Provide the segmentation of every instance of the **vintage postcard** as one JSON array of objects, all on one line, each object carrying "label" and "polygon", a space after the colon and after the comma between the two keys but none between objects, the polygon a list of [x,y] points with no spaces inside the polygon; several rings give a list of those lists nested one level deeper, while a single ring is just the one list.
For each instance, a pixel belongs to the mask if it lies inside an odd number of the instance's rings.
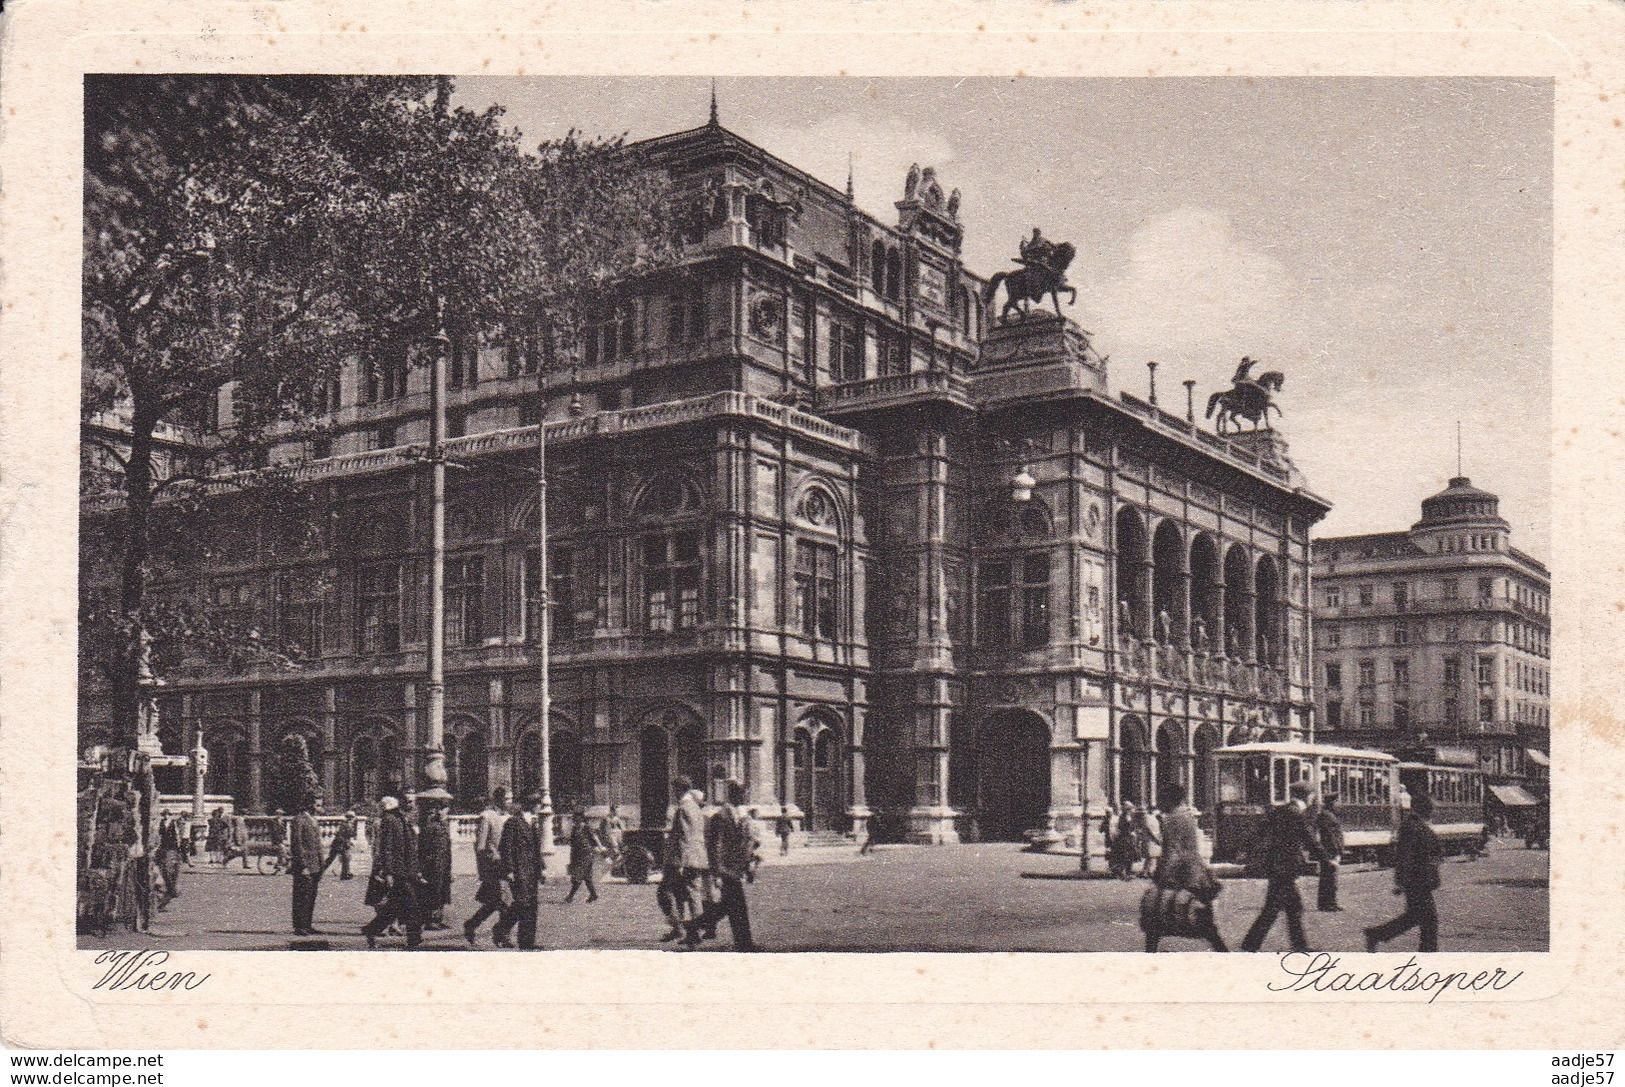
[{"label": "vintage postcard", "polygon": [[3,686],[5,1040],[21,1047],[404,1047],[1330,1046],[1496,1048],[1620,1042],[1619,604],[1620,17],[1586,5],[1115,7],[628,5],[566,15],[514,6],[112,5],[20,3],[4,12]]}]

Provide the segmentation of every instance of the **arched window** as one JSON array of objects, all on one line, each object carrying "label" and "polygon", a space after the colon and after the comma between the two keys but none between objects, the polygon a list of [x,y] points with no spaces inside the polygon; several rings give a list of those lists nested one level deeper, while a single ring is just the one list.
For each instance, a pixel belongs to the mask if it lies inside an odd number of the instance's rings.
[{"label": "arched window", "polygon": [[700,625],[703,565],[700,527],[696,522],[702,510],[702,496],[697,485],[680,473],[668,472],[654,477],[639,493],[634,508],[635,517],[648,523],[649,530],[639,537],[634,554],[640,589],[641,620],[645,633],[665,634],[696,629]]},{"label": "arched window", "polygon": [[1266,554],[1258,560],[1255,576],[1255,622],[1257,651],[1256,658],[1260,663],[1279,664],[1284,657],[1282,650],[1281,601],[1281,584],[1274,559]]},{"label": "arched window", "polygon": [[1164,520],[1158,525],[1153,537],[1153,593],[1156,612],[1154,617],[1155,635],[1158,641],[1179,645],[1186,641],[1186,606],[1184,594],[1185,548],[1178,526],[1170,520]]},{"label": "arched window", "polygon": [[1022,502],[996,500],[984,507],[980,520],[983,539],[992,546],[1008,549],[986,556],[977,562],[977,629],[979,645],[993,649],[1035,650],[1051,642],[1051,558],[1047,544],[1052,527],[1047,505],[1038,497]]},{"label": "arched window", "polygon": [[1221,573],[1217,543],[1206,533],[1198,533],[1192,540],[1189,557],[1192,614],[1190,636],[1192,646],[1201,651],[1213,651],[1217,646],[1223,619],[1220,613],[1221,595]]},{"label": "arched window", "polygon": [[1114,549],[1114,586],[1117,596],[1118,632],[1120,636],[1130,635],[1142,638],[1149,637],[1150,584],[1146,574],[1147,546],[1145,527],[1138,511],[1125,506],[1115,518]]},{"label": "arched window", "polygon": [[901,301],[902,293],[903,266],[900,253],[895,249],[890,249],[887,255],[886,297],[895,302]]},{"label": "arched window", "polygon": [[1226,588],[1225,646],[1228,656],[1238,660],[1249,659],[1253,649],[1254,608],[1251,595],[1253,591],[1252,567],[1246,549],[1237,543],[1231,546],[1226,555],[1224,564]]},{"label": "arched window", "polygon": [[884,297],[886,293],[886,249],[881,241],[877,240],[872,243],[871,252],[870,276],[872,289],[879,296]]}]

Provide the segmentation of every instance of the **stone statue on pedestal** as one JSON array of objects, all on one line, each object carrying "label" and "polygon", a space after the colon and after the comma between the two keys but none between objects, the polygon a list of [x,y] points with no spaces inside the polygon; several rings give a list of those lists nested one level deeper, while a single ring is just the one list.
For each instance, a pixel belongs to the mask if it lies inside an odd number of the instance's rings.
[{"label": "stone statue on pedestal", "polygon": [[1202,619],[1198,618],[1193,623],[1192,646],[1197,653],[1205,653],[1207,649],[1207,637],[1205,625]]},{"label": "stone statue on pedestal", "polygon": [[1157,617],[1157,625],[1158,641],[1162,644],[1167,645],[1172,643],[1172,632],[1170,616],[1166,610],[1159,610]]},{"label": "stone statue on pedestal", "polygon": [[983,292],[983,304],[992,304],[1001,283],[1006,287],[1006,300],[999,316],[1000,321],[1006,321],[1013,311],[1019,311],[1024,318],[1030,311],[1029,302],[1040,302],[1045,295],[1051,296],[1057,318],[1062,317],[1058,296],[1060,291],[1068,291],[1071,304],[1076,302],[1076,289],[1066,282],[1065,272],[1077,253],[1072,243],[1056,243],[1044,238],[1036,226],[1031,237],[1020,242],[1020,255],[1012,261],[1023,266],[1015,272],[997,272],[990,278]]}]

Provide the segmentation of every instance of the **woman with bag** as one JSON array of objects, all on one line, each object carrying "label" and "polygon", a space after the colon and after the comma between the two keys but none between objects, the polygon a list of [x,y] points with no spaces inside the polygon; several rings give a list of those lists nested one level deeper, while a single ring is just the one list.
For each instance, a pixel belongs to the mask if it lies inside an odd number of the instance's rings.
[{"label": "woman with bag", "polygon": [[1195,811],[1185,801],[1185,787],[1172,783],[1160,790],[1160,806],[1166,814],[1161,821],[1162,854],[1154,885],[1141,899],[1141,923],[1147,953],[1154,953],[1162,936],[1175,936],[1205,939],[1215,951],[1227,952],[1228,948],[1217,929],[1212,905],[1222,888],[1201,854],[1202,836]]}]

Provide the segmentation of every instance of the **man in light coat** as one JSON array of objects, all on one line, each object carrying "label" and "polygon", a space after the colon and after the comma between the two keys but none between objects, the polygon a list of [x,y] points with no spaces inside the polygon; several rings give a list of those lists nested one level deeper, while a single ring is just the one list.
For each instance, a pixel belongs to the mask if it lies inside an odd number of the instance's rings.
[{"label": "man in light coat", "polygon": [[714,932],[716,924],[725,917],[729,920],[736,952],[756,951],[750,928],[744,885],[754,879],[754,871],[758,861],[757,842],[750,817],[741,807],[745,799],[743,783],[731,779],[726,785],[727,800],[708,822],[705,835],[711,873],[720,885],[720,896],[717,902],[708,901],[701,916],[688,922],[685,946],[691,948],[699,945],[703,931]]},{"label": "man in light coat", "polygon": [[503,828],[509,816],[507,812],[507,792],[498,787],[491,795],[476,825],[475,838],[475,858],[479,883],[475,900],[480,903],[478,910],[464,924],[465,939],[471,947],[477,943],[478,930],[483,923],[502,909],[500,844]]},{"label": "man in light coat", "polygon": [[709,882],[709,865],[705,837],[705,816],[702,806],[703,797],[686,775],[677,775],[672,781],[672,792],[676,799],[663,862],[662,887],[658,897],[673,929],[662,940],[683,936],[682,918],[685,908],[691,915],[695,912],[694,891],[697,884]]}]

